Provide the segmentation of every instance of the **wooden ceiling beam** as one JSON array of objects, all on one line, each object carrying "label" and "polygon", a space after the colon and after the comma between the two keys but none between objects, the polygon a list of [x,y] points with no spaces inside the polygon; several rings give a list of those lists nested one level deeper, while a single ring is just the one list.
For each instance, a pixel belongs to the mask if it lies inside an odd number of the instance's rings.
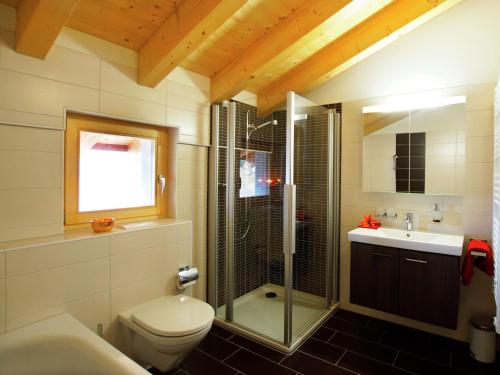
[{"label": "wooden ceiling beam", "polygon": [[368,50],[378,43],[387,40],[384,38],[403,35],[421,24],[414,21],[425,15],[425,21],[433,17],[461,1],[462,0],[394,0],[394,1],[317,52],[262,89],[258,94],[257,104],[259,114],[264,115],[269,113],[286,101],[286,91],[293,91],[299,93],[305,92],[337,75],[360,60],[359,56],[365,57],[376,50]]},{"label": "wooden ceiling beam", "polygon": [[140,84],[151,87],[155,87],[160,82],[192,52],[241,7],[248,0],[185,0],[179,6],[166,20],[139,51],[138,68],[138,80]]},{"label": "wooden ceiling beam", "polygon": [[245,88],[245,84],[253,78],[258,71],[264,71],[277,56],[334,15],[341,9],[351,2],[351,0],[307,0],[290,15],[282,20],[266,34],[260,38],[235,59],[228,64],[213,76],[211,80],[211,101],[213,102],[231,98]]},{"label": "wooden ceiling beam", "polygon": [[19,4],[17,10],[16,43],[16,51],[31,56],[44,59],[55,41],[60,32],[78,3],[78,0],[22,0]]}]

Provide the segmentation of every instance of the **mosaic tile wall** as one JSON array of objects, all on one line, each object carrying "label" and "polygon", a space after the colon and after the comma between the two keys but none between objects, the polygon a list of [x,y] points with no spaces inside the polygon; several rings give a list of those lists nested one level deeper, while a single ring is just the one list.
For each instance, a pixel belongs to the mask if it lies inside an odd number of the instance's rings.
[{"label": "mosaic tile wall", "polygon": [[[235,191],[235,216],[234,282],[236,298],[253,290],[269,282],[278,285],[283,285],[284,277],[283,232],[283,184],[285,180],[286,148],[286,111],[277,111],[265,118],[258,117],[255,107],[237,102],[236,127],[236,162],[235,175],[237,183]],[[294,289],[321,296],[325,296],[326,264],[326,246],[327,152],[327,108],[317,107],[308,112],[308,120],[303,120],[295,127],[295,183],[297,187],[297,210],[298,214],[296,252],[294,259]],[[248,149],[258,150],[269,155],[269,177],[281,183],[269,185],[269,195],[249,198],[239,198],[239,162],[242,150],[246,149],[246,119],[248,111],[249,123],[258,125],[273,119],[277,120],[278,125],[270,125],[254,131],[249,139]],[[219,148],[219,213],[217,298],[219,305],[223,305],[225,297],[225,225],[226,191],[224,186],[226,178],[226,133],[227,109],[221,108],[220,115]],[[337,112],[341,110],[340,105],[336,105]]]},{"label": "mosaic tile wall", "polygon": [[417,133],[400,133],[396,134],[396,192],[409,193],[425,193],[425,150],[426,146],[425,142],[426,136],[425,132]]},{"label": "mosaic tile wall", "polygon": [[[325,297],[326,287],[326,259],[328,164],[328,109],[321,106],[307,109],[307,119],[299,121],[295,127],[295,142],[294,181],[297,191],[296,251],[293,262],[293,289]],[[271,202],[273,213],[273,223],[271,223],[271,240],[269,250],[269,282],[278,285],[283,285],[284,281],[283,232],[283,186],[279,187],[271,192]],[[286,112],[274,113],[278,120],[279,125],[275,131],[275,140],[271,165],[271,170],[278,175],[280,179],[284,182],[286,155],[285,145],[286,139]],[[327,106],[341,113],[341,104]]]},{"label": "mosaic tile wall", "polygon": [[[235,176],[236,180],[234,225],[235,229],[234,264],[234,276],[235,298],[247,293],[267,283],[268,277],[268,269],[267,265],[269,229],[270,199],[269,195],[256,197],[244,198],[239,198],[239,160],[244,157],[245,149],[261,151],[270,156],[273,132],[270,125],[254,131],[246,145],[246,133],[247,111],[249,124],[261,124],[271,119],[258,117],[256,108],[239,102],[237,106],[235,139],[236,151]],[[226,152],[227,136],[226,132],[227,116],[227,109],[220,107],[219,145],[219,212],[218,227],[219,225],[217,260],[217,298],[219,306],[225,303],[225,273],[226,261],[225,256],[226,174]]]}]

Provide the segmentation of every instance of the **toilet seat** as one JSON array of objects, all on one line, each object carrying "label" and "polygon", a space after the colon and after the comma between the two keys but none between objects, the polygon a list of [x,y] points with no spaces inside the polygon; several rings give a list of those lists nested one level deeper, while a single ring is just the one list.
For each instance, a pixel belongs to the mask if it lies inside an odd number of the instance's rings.
[{"label": "toilet seat", "polygon": [[194,334],[203,330],[210,326],[214,318],[214,312],[212,307],[204,302],[188,296],[180,295],[161,298],[151,301],[132,309],[130,317],[132,321],[145,330],[156,335],[166,337],[180,337]]}]

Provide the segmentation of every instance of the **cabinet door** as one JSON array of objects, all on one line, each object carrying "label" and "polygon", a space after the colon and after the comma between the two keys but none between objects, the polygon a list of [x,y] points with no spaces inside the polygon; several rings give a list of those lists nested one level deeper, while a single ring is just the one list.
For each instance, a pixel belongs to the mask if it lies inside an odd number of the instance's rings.
[{"label": "cabinet door", "polygon": [[459,298],[459,257],[411,251],[400,250],[400,290],[399,295],[400,315],[413,319],[449,328],[456,329],[457,325],[458,304]]},{"label": "cabinet door", "polygon": [[392,313],[397,313],[398,307],[399,263],[399,250],[392,248],[354,242],[351,242],[351,249],[350,297],[350,302],[356,304]]}]

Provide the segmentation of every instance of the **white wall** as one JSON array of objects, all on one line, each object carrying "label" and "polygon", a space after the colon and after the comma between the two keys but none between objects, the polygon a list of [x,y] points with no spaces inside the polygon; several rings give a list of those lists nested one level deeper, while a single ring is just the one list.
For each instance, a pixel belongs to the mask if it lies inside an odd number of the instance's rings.
[{"label": "white wall", "polygon": [[362,146],[364,159],[362,175],[363,191],[391,192],[395,192],[396,186],[396,177],[394,171],[394,161],[393,157],[396,152],[396,138],[394,134],[374,134],[364,137],[364,141]]},{"label": "white wall", "polygon": [[16,53],[14,49],[15,37],[15,10],[4,5],[0,5],[0,54],[0,120],[35,126],[45,126],[56,129],[63,129],[63,109],[66,107],[126,117],[161,125],[172,125],[180,127],[181,141],[199,144],[209,144],[209,102],[210,82],[208,78],[181,68],[177,68],[153,89],[136,84],[137,52],[65,27],[45,60],[38,59]]},{"label": "white wall", "polygon": [[90,229],[81,230],[81,238],[76,234],[52,236],[43,239],[3,244],[9,248],[0,253],[0,333],[64,312],[69,312],[90,329],[96,331],[97,325],[102,323],[104,335],[118,345],[116,338],[117,316],[120,312],[149,300],[166,295],[176,294],[177,271],[180,265],[190,263],[192,259],[192,223],[185,221],[166,220],[162,227],[134,231],[116,230],[108,235],[93,235]]},{"label": "white wall", "polygon": [[[395,207],[399,217],[395,220],[385,220],[383,224],[403,227],[404,212],[415,212],[417,229],[454,233],[462,233],[467,237],[480,238],[491,241],[492,214],[492,176],[493,92],[500,65],[500,2],[495,0],[465,0],[458,5],[415,30],[308,94],[309,99],[322,103],[343,102],[342,144],[341,219],[341,266],[340,275],[341,289],[340,298],[342,307],[351,310],[463,340],[467,339],[468,323],[471,316],[477,314],[494,314],[494,304],[491,291],[491,278],[476,270],[471,287],[461,287],[458,331],[448,330],[354,305],[349,302],[350,256],[350,246],[346,233],[358,225],[362,214],[375,213],[376,207]],[[412,194],[364,193],[361,188],[363,123],[361,107],[381,103],[390,95],[429,90],[429,95],[467,95],[466,119],[465,182],[463,197],[435,196]],[[439,203],[445,219],[439,225],[431,222],[431,213],[434,203]]]},{"label": "white wall", "polygon": [[500,12],[500,2],[496,0],[464,0],[462,2],[394,42],[353,67],[307,94],[308,98],[321,104],[339,102],[448,87],[470,85],[496,81],[500,70],[500,24],[498,16]]},{"label": "white wall", "polygon": [[[193,221],[194,262],[205,277],[206,251],[206,176],[210,127],[209,78],[178,68],[153,89],[136,84],[137,52],[67,28],[63,30],[45,60],[36,59],[15,52],[15,10],[0,3],[0,242],[57,234],[63,232],[63,170],[64,108],[70,108],[123,117],[159,125],[179,126],[181,143],[177,148],[177,217]],[[205,284],[203,280],[195,287],[195,295],[203,299],[205,295]]]},{"label": "white wall", "polygon": [[[425,159],[426,163],[425,174],[425,189],[426,193],[435,194],[443,194],[464,195],[466,182],[465,179],[465,129],[461,130],[430,131],[425,133],[426,135]],[[470,152],[490,154],[491,150],[488,151],[488,146],[491,146],[491,140],[487,137],[483,138],[469,137],[469,148],[472,148]],[[484,148],[479,147],[473,143],[478,141],[483,143]],[[469,160],[476,156],[470,153]]]},{"label": "white wall", "polygon": [[496,332],[500,334],[500,251],[500,222],[498,219],[500,212],[499,208],[500,202],[500,159],[500,149],[498,146],[500,143],[500,77],[495,90],[494,119],[494,176],[493,199],[493,215],[495,219],[493,222],[493,238],[492,245],[494,252],[495,267],[494,285],[495,301],[497,306],[495,323],[496,327]]}]

